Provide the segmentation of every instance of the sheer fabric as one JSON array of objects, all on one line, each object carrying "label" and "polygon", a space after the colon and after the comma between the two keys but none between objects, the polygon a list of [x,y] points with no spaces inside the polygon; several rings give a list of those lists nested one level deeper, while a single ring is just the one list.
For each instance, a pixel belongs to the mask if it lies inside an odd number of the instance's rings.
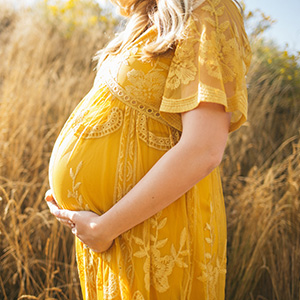
[{"label": "sheer fabric", "polygon": [[[227,111],[232,113],[232,117],[230,131],[237,129],[244,123],[247,117],[247,91],[245,79],[245,75],[248,71],[252,55],[248,39],[242,24],[242,16],[238,13],[234,3],[230,1],[212,0],[214,1],[205,1],[195,12],[193,17],[189,20],[185,35],[185,39],[177,46],[166,83],[165,90],[160,110],[163,112],[178,113],[190,110],[198,106],[200,102],[214,102],[224,105]],[[171,115],[165,115],[166,119],[170,120],[171,124],[177,128],[181,129],[180,115],[175,116]]]},{"label": "sheer fabric", "polygon": [[[67,121],[55,144],[51,158],[49,172],[50,184],[59,205],[64,208],[74,210],[91,210],[100,215],[109,209],[127,193],[151,168],[161,157],[179,141],[182,129],[180,113],[193,109],[202,101],[219,103],[232,113],[230,131],[235,130],[245,122],[247,115],[247,94],[245,78],[251,60],[251,51],[240,13],[232,0],[205,0],[195,10],[186,27],[184,39],[173,49],[164,55],[148,60],[141,60],[141,49],[149,39],[154,39],[157,33],[152,26],[121,54],[107,57],[99,71],[91,90],[76,108]],[[78,266],[83,295],[85,300],[108,299],[131,299],[138,300],[161,299],[185,299],[224,300],[226,265],[226,218],[219,169],[216,169],[170,206],[144,222],[118,237],[110,250],[101,254],[93,252],[76,239],[76,249]]]}]

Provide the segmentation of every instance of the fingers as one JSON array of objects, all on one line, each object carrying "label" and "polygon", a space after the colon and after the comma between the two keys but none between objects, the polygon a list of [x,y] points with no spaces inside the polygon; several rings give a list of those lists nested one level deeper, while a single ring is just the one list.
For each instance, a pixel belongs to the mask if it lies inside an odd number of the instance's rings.
[{"label": "fingers", "polygon": [[76,212],[64,209],[56,209],[58,210],[54,210],[54,216],[57,218],[63,219],[68,221],[72,221],[70,222],[74,223],[74,217],[76,214]]},{"label": "fingers", "polygon": [[56,218],[61,219],[71,220],[71,222],[74,215],[74,212],[68,210],[60,209],[52,194],[52,190],[51,189],[47,191],[45,195],[45,199],[50,210],[51,214],[53,214]]},{"label": "fingers", "polygon": [[51,189],[49,189],[45,194],[45,195],[44,199],[48,202],[49,201],[53,201],[54,199],[53,194]]},{"label": "fingers", "polygon": [[68,227],[72,230],[72,233],[76,235],[77,231],[75,227],[75,223],[72,221],[74,217],[74,212],[67,210],[60,209],[58,205],[53,196],[52,190],[50,188],[45,194],[45,199],[50,210],[50,213],[54,215],[59,222]]},{"label": "fingers", "polygon": [[45,194],[45,198],[44,196],[45,201],[46,201],[51,213],[53,214],[57,209],[59,209],[58,205],[53,196],[52,190],[50,188]]},{"label": "fingers", "polygon": [[58,218],[56,218],[60,223],[66,226],[70,229],[72,230],[75,226],[75,225],[72,221],[64,219]]},{"label": "fingers", "polygon": [[53,214],[55,217],[56,215],[59,211],[60,210],[56,202],[54,200],[52,201],[47,201],[47,204],[52,215]]},{"label": "fingers", "polygon": [[61,217],[62,214],[60,214],[61,211],[56,204],[51,201],[47,203],[50,210],[50,213],[54,215],[59,222],[68,227],[71,229],[74,228],[75,225],[73,221],[66,217]]},{"label": "fingers", "polygon": [[52,194],[52,190],[51,189],[47,191],[45,195],[45,199],[50,210],[51,214],[53,214],[58,220],[59,221],[65,225],[69,226],[73,224],[73,223],[70,219],[72,216],[68,210],[67,213],[61,211],[65,211],[61,209],[60,209]]}]

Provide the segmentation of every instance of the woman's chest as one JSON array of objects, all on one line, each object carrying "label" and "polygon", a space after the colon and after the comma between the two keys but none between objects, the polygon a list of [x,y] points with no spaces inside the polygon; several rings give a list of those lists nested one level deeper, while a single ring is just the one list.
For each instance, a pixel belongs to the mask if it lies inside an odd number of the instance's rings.
[{"label": "woman's chest", "polygon": [[142,59],[141,48],[137,46],[129,49],[117,55],[110,55],[104,62],[99,70],[100,78],[105,81],[112,93],[124,103],[142,110],[146,109],[150,111],[158,112],[164,91],[165,85],[173,55],[171,51],[168,53],[161,56],[147,59]]}]

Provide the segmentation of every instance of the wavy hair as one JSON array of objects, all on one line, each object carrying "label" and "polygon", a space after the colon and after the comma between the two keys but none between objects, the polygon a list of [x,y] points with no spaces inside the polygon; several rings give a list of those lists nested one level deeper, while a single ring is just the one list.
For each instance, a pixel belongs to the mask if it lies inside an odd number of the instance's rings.
[{"label": "wavy hair", "polygon": [[[119,34],[109,43],[105,49],[100,51],[96,54],[95,59],[99,59],[99,60],[97,69],[108,54],[117,54],[121,51],[152,25],[156,27],[158,32],[156,40],[148,43],[146,45],[143,49],[143,57],[147,58],[156,56],[164,53],[173,48],[177,41],[181,39],[186,22],[192,14],[193,10],[203,3],[206,0],[127,0],[126,6],[122,6],[119,0],[110,0],[118,6],[122,15],[129,19],[124,31]],[[244,16],[242,7],[237,0],[233,0],[240,8],[242,16]]]}]

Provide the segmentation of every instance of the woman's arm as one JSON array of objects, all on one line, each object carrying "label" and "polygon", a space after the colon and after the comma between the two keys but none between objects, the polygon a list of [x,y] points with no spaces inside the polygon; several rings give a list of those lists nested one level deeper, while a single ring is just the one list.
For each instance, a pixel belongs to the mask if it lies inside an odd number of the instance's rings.
[{"label": "woman's arm", "polygon": [[136,186],[109,210],[101,216],[94,215],[93,218],[90,212],[74,212],[63,210],[56,210],[55,216],[66,221],[72,221],[76,226],[76,232],[74,232],[82,241],[96,251],[101,252],[111,244],[111,241],[124,232],[130,229],[144,221],[171,204],[179,198],[220,164],[223,155],[227,140],[230,121],[230,114],[226,113],[222,105],[211,103],[201,103],[196,109],[182,114],[183,133],[181,138],[177,145],[168,151],[136,185]]}]

